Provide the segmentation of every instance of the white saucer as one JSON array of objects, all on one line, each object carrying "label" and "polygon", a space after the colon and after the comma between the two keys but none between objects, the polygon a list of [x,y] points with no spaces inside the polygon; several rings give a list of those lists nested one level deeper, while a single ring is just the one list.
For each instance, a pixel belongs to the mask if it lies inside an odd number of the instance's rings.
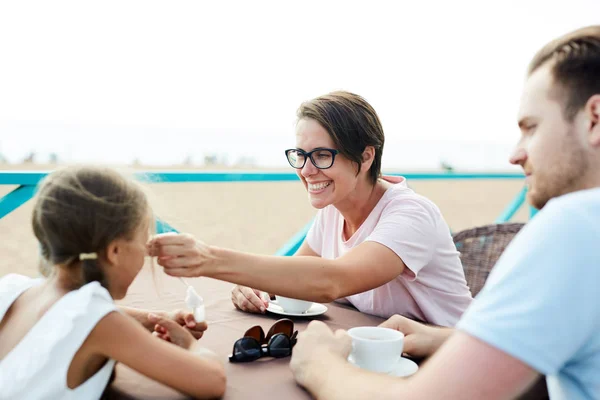
[{"label": "white saucer", "polygon": [[324,305],[319,303],[315,303],[306,311],[302,313],[293,313],[284,311],[282,307],[273,303],[269,303],[267,311],[277,314],[286,316],[307,317],[317,316],[325,313],[328,308]]},{"label": "white saucer", "polygon": [[[415,362],[407,358],[401,357],[391,371],[386,374],[399,377],[407,377],[417,372],[419,367]],[[356,365],[353,359],[352,355],[348,356],[348,361],[353,364]]]}]

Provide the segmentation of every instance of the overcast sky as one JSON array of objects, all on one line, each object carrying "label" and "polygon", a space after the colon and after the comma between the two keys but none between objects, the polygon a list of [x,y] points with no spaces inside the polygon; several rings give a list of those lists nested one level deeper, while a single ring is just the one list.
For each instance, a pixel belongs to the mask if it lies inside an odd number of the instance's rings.
[{"label": "overcast sky", "polygon": [[363,95],[377,109],[387,135],[383,167],[425,167],[443,157],[463,167],[500,167],[518,136],[515,118],[526,66],[535,51],[552,38],[576,28],[599,22],[600,0],[571,0],[565,3],[536,0],[510,1],[258,1],[39,1],[18,1],[0,1],[0,152],[11,161],[18,161],[32,150],[44,155],[54,151],[66,161],[129,162],[136,158],[153,165],[180,162],[187,156],[199,161],[206,154],[227,154],[230,163],[246,155],[263,165],[284,166],[283,150],[294,145],[295,110],[302,101],[339,88]]}]

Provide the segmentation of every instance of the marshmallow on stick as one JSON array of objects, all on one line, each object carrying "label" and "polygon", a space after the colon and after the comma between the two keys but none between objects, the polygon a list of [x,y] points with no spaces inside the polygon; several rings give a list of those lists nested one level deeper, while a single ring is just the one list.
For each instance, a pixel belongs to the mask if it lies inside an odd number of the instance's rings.
[{"label": "marshmallow on stick", "polygon": [[[179,277],[180,281],[187,286],[187,290],[186,295],[185,302],[188,308],[192,309],[195,321],[199,323],[205,321],[205,310],[203,298],[197,293],[193,287],[186,282],[183,278]],[[167,232],[155,236],[177,235],[177,232]]]},{"label": "marshmallow on stick", "polygon": [[204,302],[201,296],[200,297],[192,286],[188,285],[185,300],[187,307],[193,310],[194,318],[197,323],[205,321],[205,309]]}]

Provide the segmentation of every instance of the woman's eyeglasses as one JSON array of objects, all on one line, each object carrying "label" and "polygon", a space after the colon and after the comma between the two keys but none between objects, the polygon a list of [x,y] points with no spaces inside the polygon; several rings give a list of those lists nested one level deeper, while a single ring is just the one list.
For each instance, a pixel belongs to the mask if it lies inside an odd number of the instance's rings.
[{"label": "woman's eyeglasses", "polygon": [[294,331],[293,321],[286,319],[277,320],[265,336],[263,329],[259,326],[254,326],[246,331],[243,338],[237,340],[234,344],[232,353],[228,359],[232,362],[247,362],[254,361],[262,357],[268,356],[278,358],[285,357],[291,355],[293,346],[296,344],[298,331]]},{"label": "woman's eyeglasses", "polygon": [[299,169],[303,168],[309,158],[314,166],[319,169],[328,169],[333,165],[335,157],[339,152],[338,150],[325,148],[318,148],[308,152],[306,152],[300,149],[289,149],[285,151],[286,156],[289,163],[293,168]]}]

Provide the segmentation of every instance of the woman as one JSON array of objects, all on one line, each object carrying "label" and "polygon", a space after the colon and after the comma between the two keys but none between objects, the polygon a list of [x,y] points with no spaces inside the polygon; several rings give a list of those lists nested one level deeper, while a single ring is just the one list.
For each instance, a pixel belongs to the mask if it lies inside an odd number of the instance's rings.
[{"label": "woman", "polygon": [[471,301],[463,270],[448,227],[439,210],[431,201],[413,192],[402,177],[381,177],[381,160],[384,143],[384,133],[376,112],[365,99],[355,94],[340,91],[321,96],[301,105],[297,113],[296,148],[285,151],[288,161],[296,170],[307,191],[311,205],[319,210],[304,242],[294,257],[263,256],[205,245],[188,235],[173,235],[157,237],[151,244],[153,253],[168,274],[176,276],[206,276],[239,284],[232,292],[232,301],[236,307],[249,312],[264,312],[267,304],[260,291],[316,302],[328,302],[344,298],[361,311],[387,318],[395,314],[443,326],[453,326]]}]

